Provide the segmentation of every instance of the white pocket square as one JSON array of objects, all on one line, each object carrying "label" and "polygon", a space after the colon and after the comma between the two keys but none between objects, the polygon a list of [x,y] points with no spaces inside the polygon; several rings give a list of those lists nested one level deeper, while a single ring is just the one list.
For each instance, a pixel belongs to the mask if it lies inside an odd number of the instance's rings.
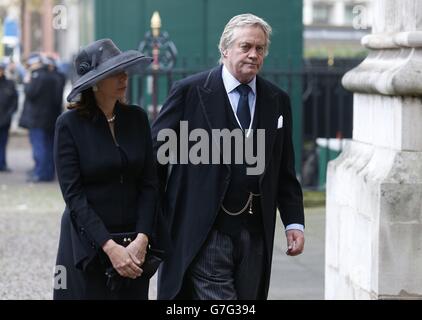
[{"label": "white pocket square", "polygon": [[282,128],[283,126],[283,117],[281,114],[278,119],[277,128],[278,129]]}]

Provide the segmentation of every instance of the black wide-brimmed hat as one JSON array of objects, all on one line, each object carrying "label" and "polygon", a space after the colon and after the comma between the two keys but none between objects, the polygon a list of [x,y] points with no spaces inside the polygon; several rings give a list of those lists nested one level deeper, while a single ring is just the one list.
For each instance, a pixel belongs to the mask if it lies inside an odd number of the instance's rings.
[{"label": "black wide-brimmed hat", "polygon": [[119,48],[109,39],[102,39],[96,41],[81,49],[75,60],[75,67],[78,77],[74,83],[71,91],[67,97],[68,102],[76,100],[77,96],[84,90],[94,85],[101,80],[106,78],[110,75],[125,71],[130,74],[139,73],[143,71],[147,65],[151,63],[153,59],[145,56],[138,51],[132,50],[121,52]]}]

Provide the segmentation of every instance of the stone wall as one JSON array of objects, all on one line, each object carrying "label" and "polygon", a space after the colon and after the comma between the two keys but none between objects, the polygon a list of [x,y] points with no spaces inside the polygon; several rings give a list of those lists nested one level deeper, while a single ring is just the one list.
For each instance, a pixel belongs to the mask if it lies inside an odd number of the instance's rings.
[{"label": "stone wall", "polygon": [[353,140],[349,141],[340,157],[329,163],[327,177],[326,267],[325,280],[325,298],[333,299],[422,299],[422,93],[422,0],[374,0],[374,11],[373,34],[362,39],[362,44],[370,50],[368,57],[357,67],[344,76],[343,85],[354,93],[354,119]]}]

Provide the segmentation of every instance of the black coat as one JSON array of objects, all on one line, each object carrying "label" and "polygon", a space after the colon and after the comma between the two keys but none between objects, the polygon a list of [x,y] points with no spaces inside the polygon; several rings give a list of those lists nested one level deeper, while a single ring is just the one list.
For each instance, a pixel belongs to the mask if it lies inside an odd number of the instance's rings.
[{"label": "black coat", "polygon": [[10,125],[11,119],[13,114],[17,109],[18,97],[14,82],[10,80],[7,80],[4,76],[0,78],[0,128],[5,127]]},{"label": "black coat", "polygon": [[42,67],[42,68],[35,70],[31,73],[31,81],[24,86],[25,98],[23,110],[19,122],[20,126],[28,129],[37,128],[53,130],[57,118],[61,113],[62,100],[64,84],[63,80],[57,77],[54,72],[49,71],[46,67]]},{"label": "black coat", "polygon": [[59,116],[63,111],[63,96],[64,88],[66,83],[66,79],[65,75],[61,72],[56,69],[58,68],[55,68],[49,72],[55,77],[55,91],[54,91],[56,95],[55,102],[55,108],[57,112]]},{"label": "black coat", "polygon": [[119,149],[115,144],[106,119],[102,112],[97,112],[93,119],[88,119],[79,115],[76,110],[67,111],[57,119],[54,146],[55,162],[60,186],[66,206],[63,216],[57,260],[57,264],[66,266],[71,288],[67,290],[55,290],[55,298],[84,298],[89,297],[83,289],[83,279],[91,266],[95,264],[104,243],[111,238],[110,233],[134,231],[152,236],[155,215],[157,195],[157,181],[154,167],[150,129],[146,113],[140,107],[116,104],[115,134],[117,142],[127,158],[127,166],[122,170],[122,160]]},{"label": "black coat", "polygon": [[[172,166],[171,175],[167,178],[168,170],[167,166],[157,166],[163,199],[162,219],[169,234],[168,244],[172,245],[165,262],[160,270],[158,292],[159,299],[172,299],[177,295],[181,287],[185,272],[204,242],[215,221],[230,180],[231,170],[229,165],[209,165],[177,164]],[[257,93],[256,112],[259,112],[260,126],[265,129],[265,170],[259,179],[265,243],[267,252],[266,271],[263,275],[265,286],[262,298],[266,298],[268,291],[275,229],[276,209],[278,207],[284,225],[295,223],[304,224],[304,217],[302,191],[294,170],[294,154],[292,140],[292,117],[289,97],[285,92],[257,75]],[[227,127],[225,109],[227,97],[221,74],[221,66],[207,72],[195,75],[175,83],[168,98],[152,128],[152,133],[155,153],[163,143],[157,141],[158,132],[165,128],[170,128],[178,132],[180,120],[188,121],[189,131],[198,128],[206,129],[211,138],[211,129],[222,129]],[[284,116],[284,127],[277,130],[277,122],[280,115]]]}]

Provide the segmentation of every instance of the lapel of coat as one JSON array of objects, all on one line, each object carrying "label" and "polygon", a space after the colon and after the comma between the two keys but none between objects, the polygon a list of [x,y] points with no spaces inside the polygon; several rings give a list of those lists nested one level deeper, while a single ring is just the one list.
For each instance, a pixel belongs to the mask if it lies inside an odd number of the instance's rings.
[{"label": "lapel of coat", "polygon": [[256,112],[259,112],[259,123],[258,128],[265,129],[265,168],[263,173],[260,178],[260,184],[264,176],[267,168],[271,159],[272,151],[273,149],[277,131],[277,123],[279,112],[278,100],[277,97],[278,93],[271,90],[259,76],[257,76],[257,93]]},{"label": "lapel of coat", "polygon": [[200,104],[210,130],[215,129],[222,129],[227,128],[226,113],[226,103],[228,98],[225,90],[221,74],[222,70],[222,66],[220,66],[211,70],[203,86],[197,86],[198,93],[200,100]]},{"label": "lapel of coat", "polygon": [[[211,69],[203,86],[198,86],[197,89],[201,108],[208,126],[211,135],[214,128],[220,130],[227,128],[226,110],[225,110],[228,99],[222,78],[222,66]],[[217,146],[221,154],[220,143],[213,141]],[[226,166],[230,172],[230,167],[227,163]]]}]

